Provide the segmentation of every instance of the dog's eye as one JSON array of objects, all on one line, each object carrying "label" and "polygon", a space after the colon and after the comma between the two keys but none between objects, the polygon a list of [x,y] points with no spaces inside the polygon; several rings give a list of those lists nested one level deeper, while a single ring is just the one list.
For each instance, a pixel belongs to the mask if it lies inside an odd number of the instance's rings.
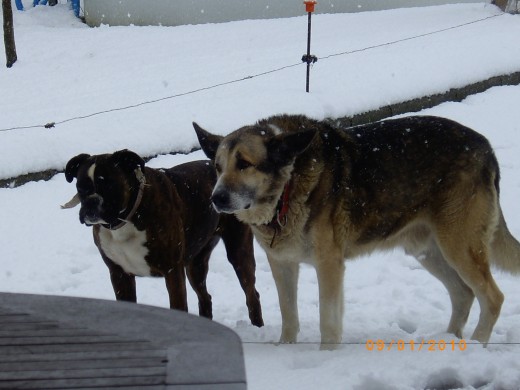
[{"label": "dog's eye", "polygon": [[240,158],[239,157],[236,161],[236,165],[237,169],[242,170],[244,170],[248,168],[254,166],[250,162],[244,159]]},{"label": "dog's eye", "polygon": [[88,195],[94,191],[94,188],[91,182],[83,182],[77,184],[77,190],[80,195]]}]

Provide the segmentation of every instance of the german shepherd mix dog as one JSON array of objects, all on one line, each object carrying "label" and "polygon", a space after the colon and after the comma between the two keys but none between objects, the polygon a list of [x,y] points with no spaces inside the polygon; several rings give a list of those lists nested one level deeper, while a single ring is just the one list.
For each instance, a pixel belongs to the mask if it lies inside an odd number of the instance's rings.
[{"label": "german shepherd mix dog", "polygon": [[450,295],[452,310],[448,331],[460,338],[475,296],[480,304],[480,318],[472,338],[486,345],[499,315],[504,298],[490,272],[490,262],[510,272],[520,273],[520,245],[507,228],[499,203],[499,166],[489,142],[480,134],[456,122],[439,117],[419,116],[391,120],[343,129],[302,116],[283,115],[261,120],[257,124],[243,127],[224,137],[211,134],[193,123],[202,149],[215,164],[218,178],[211,198],[218,212],[233,214],[252,227],[254,235],[266,252],[278,291],[282,320],[281,343],[295,343],[299,329],[297,298],[298,262],[310,263],[316,268],[319,287],[320,328],[322,348],[333,348],[342,338],[344,260],[380,249],[402,247],[444,284]]},{"label": "german shepherd mix dog", "polygon": [[93,228],[94,241],[104,261],[109,268],[111,280],[117,300],[136,302],[135,276],[160,276],[165,278],[171,308],[187,311],[185,272],[199,299],[199,315],[212,318],[212,302],[206,286],[209,259],[213,249],[222,237],[228,258],[235,270],[245,294],[251,322],[258,327],[263,325],[259,295],[255,288],[255,262],[251,229],[231,215],[220,215],[212,208],[210,197],[216,178],[213,166],[209,161],[197,161],[179,165],[169,169],[159,170],[146,167],[142,158],[127,149],[110,154],[96,155],[81,154],[72,158],[67,164],[65,174],[67,181],[71,182],[76,178],[77,195],[63,208],[70,208],[80,203],[80,222]]}]

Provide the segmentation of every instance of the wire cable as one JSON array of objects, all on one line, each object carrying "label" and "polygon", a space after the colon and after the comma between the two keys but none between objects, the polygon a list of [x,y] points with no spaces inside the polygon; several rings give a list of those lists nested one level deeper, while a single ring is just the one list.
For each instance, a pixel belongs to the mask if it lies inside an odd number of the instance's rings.
[{"label": "wire cable", "polygon": [[[283,66],[255,74],[227,81],[222,82],[212,85],[191,90],[163,97],[145,101],[125,106],[109,109],[69,118],[63,120],[26,126],[15,126],[7,128],[1,128],[0,132],[4,132],[16,130],[22,130],[40,128],[51,129],[58,125],[67,123],[73,121],[87,119],[99,115],[131,109],[168,100],[177,98],[241,82],[255,78],[279,72],[293,67],[302,66],[305,62],[299,62],[292,64]],[[460,28],[485,21],[505,15],[505,13],[500,13],[483,18],[437,30],[376,45],[368,46],[363,48],[335,53],[317,58],[322,61],[332,58],[345,55],[349,55],[378,48],[389,46],[408,41]]]}]

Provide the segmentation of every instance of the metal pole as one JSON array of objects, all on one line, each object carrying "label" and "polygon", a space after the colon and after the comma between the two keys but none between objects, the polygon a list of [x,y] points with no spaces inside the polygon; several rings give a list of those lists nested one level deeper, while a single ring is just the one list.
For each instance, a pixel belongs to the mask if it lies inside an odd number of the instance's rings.
[{"label": "metal pole", "polygon": [[317,61],[317,57],[310,54],[311,36],[311,16],[314,11],[314,7],[317,1],[314,0],[308,0],[304,2],[308,16],[308,25],[307,48],[307,53],[302,56],[302,61],[307,63],[306,76],[306,92],[309,93],[310,75],[310,65]]},{"label": "metal pole", "polygon": [[306,92],[309,93],[310,69],[311,62],[309,61],[310,57],[311,34],[311,17],[312,13],[308,11],[308,27],[307,48],[307,56],[306,83]]}]

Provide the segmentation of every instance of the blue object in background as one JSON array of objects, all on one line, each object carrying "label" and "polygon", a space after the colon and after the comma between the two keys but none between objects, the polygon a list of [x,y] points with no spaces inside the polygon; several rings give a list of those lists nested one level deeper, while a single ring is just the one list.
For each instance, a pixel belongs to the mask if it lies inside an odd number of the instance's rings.
[{"label": "blue object in background", "polygon": [[72,8],[75,15],[75,16],[79,18],[80,8],[80,0],[71,0]]},{"label": "blue object in background", "polygon": [[[71,3],[73,11],[75,15],[75,16],[79,18],[80,10],[80,0],[71,0]],[[42,5],[47,5],[48,1],[49,0],[33,0],[33,6]],[[23,11],[24,9],[23,7],[22,0],[15,0],[15,2],[17,9]],[[69,2],[69,0],[66,1]]]}]

